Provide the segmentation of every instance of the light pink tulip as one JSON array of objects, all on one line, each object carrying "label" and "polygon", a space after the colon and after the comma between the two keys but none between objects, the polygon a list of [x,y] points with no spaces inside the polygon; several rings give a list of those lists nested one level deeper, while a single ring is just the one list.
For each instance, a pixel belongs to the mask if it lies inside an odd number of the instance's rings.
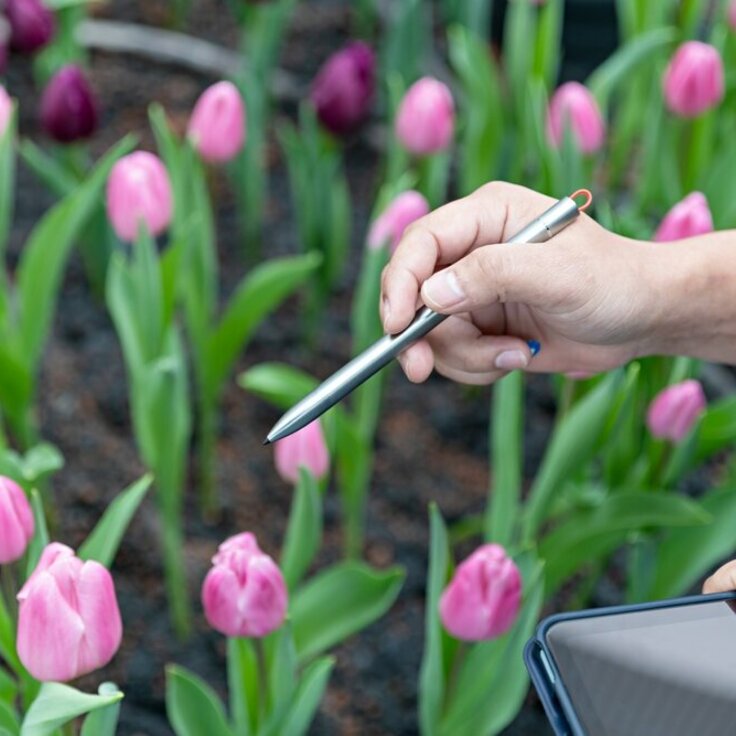
[{"label": "light pink tulip", "polygon": [[650,431],[654,437],[661,439],[667,439],[675,443],[681,442],[688,434],[706,407],[706,398],[701,385],[697,380],[691,379],[668,387],[659,393],[650,404],[647,416],[647,423]]},{"label": "light pink tulip", "polygon": [[560,86],[553,95],[550,101],[547,118],[547,131],[549,139],[556,148],[562,147],[566,126],[570,124],[574,140],[584,154],[591,154],[600,149],[605,139],[605,123],[595,98],[585,86],[577,82],[569,82]]},{"label": "light pink tulip", "polygon": [[189,122],[187,134],[196,149],[204,160],[211,163],[223,163],[232,160],[240,151],[244,145],[246,132],[246,112],[242,97],[235,85],[227,81],[222,81],[211,86],[203,92],[195,105]]},{"label": "light pink tulip", "polygon": [[299,478],[299,468],[304,467],[316,478],[323,478],[329,470],[330,459],[323,432],[319,420],[315,420],[300,430],[287,437],[276,442],[274,449],[275,464],[277,471],[282,478],[288,482],[296,484]]},{"label": "light pink tulip", "polygon": [[0,475],[0,565],[16,561],[23,555],[34,533],[35,528],[33,514],[24,491],[12,479]]},{"label": "light pink tulip", "polygon": [[396,118],[395,131],[397,138],[408,151],[417,155],[426,155],[436,153],[445,149],[450,145],[454,132],[454,104],[451,92],[445,84],[431,77],[424,77],[416,82],[408,89],[400,103]]},{"label": "light pink tulip", "polygon": [[4,87],[0,84],[0,137],[2,137],[7,129],[13,113],[14,108],[14,104],[12,99],[9,95]]},{"label": "light pink tulip", "polygon": [[430,207],[425,197],[417,191],[409,190],[398,195],[376,219],[370,228],[367,239],[368,248],[377,249],[389,244],[393,252],[400,241],[406,227],[416,220],[428,214]]},{"label": "light pink tulip", "polygon": [[705,196],[699,192],[693,192],[676,205],[666,214],[654,235],[653,240],[660,242],[673,241],[711,232],[714,228],[711,213]]},{"label": "light pink tulip", "polygon": [[725,88],[723,63],[719,52],[714,46],[698,41],[689,41],[682,44],[676,51],[665,72],[663,82],[665,100],[668,108],[677,115],[687,118],[696,117],[718,105],[723,98]]},{"label": "light pink tulip", "polygon": [[19,659],[35,679],[42,681],[69,681],[106,665],[118,650],[122,637],[122,624],[112,578],[108,570],[97,561],[81,561],[70,547],[53,542],[45,548],[36,568],[18,594],[19,610],[17,648]]},{"label": "light pink tulip", "polygon": [[499,637],[512,627],[517,617],[521,603],[522,581],[520,573],[514,561],[506,555],[504,548],[497,544],[486,544],[477,549],[472,555],[459,565],[451,581],[441,596],[439,606],[440,616],[445,629],[456,638],[467,641],[479,641]]},{"label": "light pink tulip", "polygon": [[202,589],[202,601],[207,620],[214,629],[230,637],[264,637],[281,626],[285,618],[288,602],[286,585],[281,571],[272,558],[261,551],[254,534],[247,532],[229,538],[219,547],[219,551],[212,559],[213,567],[206,576]]},{"label": "light pink tulip", "polygon": [[727,11],[727,15],[728,23],[731,29],[736,31],[736,0],[731,0]]},{"label": "light pink tulip", "polygon": [[114,230],[122,241],[133,242],[138,236],[140,226],[144,225],[152,236],[160,235],[170,224],[173,211],[173,199],[171,185],[168,173],[162,161],[152,153],[139,151],[123,157],[117,161],[113,167],[107,182],[107,213]]}]

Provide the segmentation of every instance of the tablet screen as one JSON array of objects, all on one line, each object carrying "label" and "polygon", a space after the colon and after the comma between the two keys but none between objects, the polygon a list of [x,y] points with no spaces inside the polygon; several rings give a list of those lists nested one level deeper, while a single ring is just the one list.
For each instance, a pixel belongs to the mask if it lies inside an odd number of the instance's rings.
[{"label": "tablet screen", "polygon": [[736,733],[736,604],[730,600],[564,621],[552,624],[545,637],[579,719],[589,736],[719,736]]}]

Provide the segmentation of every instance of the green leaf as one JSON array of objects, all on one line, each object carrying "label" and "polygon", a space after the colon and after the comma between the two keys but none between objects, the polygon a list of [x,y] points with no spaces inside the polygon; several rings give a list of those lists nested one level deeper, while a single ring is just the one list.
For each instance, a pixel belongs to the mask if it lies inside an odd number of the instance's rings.
[{"label": "green leaf", "polygon": [[301,661],[312,658],[374,622],[390,608],[400,591],[405,575],[404,571],[396,567],[383,571],[375,570],[363,563],[349,561],[337,564],[311,579],[293,596],[291,609],[297,652]]},{"label": "green leaf", "polygon": [[273,362],[259,364],[238,376],[238,384],[244,389],[266,400],[280,408],[289,408],[318,386],[317,379],[298,369],[285,364]]},{"label": "green leaf", "polygon": [[420,729],[423,736],[435,736],[439,725],[445,694],[445,680],[443,662],[443,637],[439,614],[439,600],[447,580],[450,558],[450,553],[446,527],[436,503],[431,503],[430,508],[430,557],[427,584],[427,598],[425,606],[425,642],[420,675],[419,706]]},{"label": "green leaf", "polygon": [[64,464],[64,460],[63,456],[57,447],[49,443],[43,442],[36,445],[26,452],[22,459],[23,477],[28,484],[33,485],[49,475],[63,468]]},{"label": "green leaf", "polygon": [[177,736],[234,736],[228,724],[223,706],[213,689],[199,677],[179,666],[172,665],[166,668],[167,685],[166,690],[166,704],[169,721]]},{"label": "green leaf", "polygon": [[565,521],[544,537],[539,544],[539,555],[546,563],[547,593],[551,594],[570,576],[587,564],[614,551],[633,531],[678,526],[685,527],[707,524],[712,516],[698,503],[673,493],[661,494],[650,492],[617,492],[607,496],[597,508],[576,511]]},{"label": "green leaf", "polygon": [[57,196],[62,197],[72,193],[78,185],[78,180],[54,157],[48,154],[30,139],[25,138],[20,142],[19,152],[24,162],[45,185]]},{"label": "green leaf", "polygon": [[286,536],[281,558],[281,568],[287,583],[289,590],[293,590],[299,582],[310,565],[320,545],[322,534],[322,512],[321,495],[315,478],[303,467],[299,467],[299,482],[295,488]]},{"label": "green leaf", "polygon": [[299,686],[285,720],[281,734],[287,734],[291,736],[301,736],[307,733],[324,693],[328,681],[335,662],[334,657],[322,657],[313,662],[306,667],[302,675]]},{"label": "green leaf", "polygon": [[[120,702],[118,701],[101,708],[89,714],[84,720],[80,734],[80,736],[115,736],[117,730],[117,726],[120,708]],[[114,683],[108,682],[101,684],[98,689],[98,694],[102,696],[113,696],[120,692],[118,688]]]},{"label": "green leaf", "polygon": [[96,208],[109,172],[116,160],[132,148],[134,139],[126,137],[111,150],[95,167],[85,182],[77,189],[52,208],[40,221],[33,231],[22,252],[17,274],[18,334],[22,352],[27,364],[33,367],[37,364],[50,327],[64,266],[70,251],[86,222]]},{"label": "green leaf", "polygon": [[94,529],[78,549],[78,556],[84,560],[95,560],[107,567],[111,566],[121,541],[133,517],[151,485],[153,479],[152,475],[146,475],[140,479],[117,496],[108,507]]},{"label": "green leaf", "polygon": [[[0,263],[5,264],[6,245],[12,222],[14,200],[15,196],[15,180],[16,160],[15,143],[17,127],[17,105],[13,104],[11,118],[6,124],[0,139]],[[6,280],[4,270],[0,275],[0,289],[5,292]]]},{"label": "green leaf", "polygon": [[273,260],[260,265],[244,278],[238,286],[208,344],[206,373],[208,390],[212,396],[227,376],[240,352],[262,320],[311,275],[322,261],[319,254],[311,253],[304,255]]},{"label": "green leaf", "polygon": [[[272,655],[269,659],[267,669],[268,673],[269,705],[272,715],[276,717],[275,724],[282,719],[290,704],[294,698],[297,687],[297,656],[290,622],[286,622],[278,631],[271,635],[267,643],[272,645]],[[274,733],[285,732],[279,729]]]},{"label": "green leaf", "polygon": [[0,729],[4,729],[5,731],[13,736],[17,736],[20,732],[20,723],[13,709],[9,703],[0,700]]},{"label": "green leaf", "polygon": [[56,729],[81,715],[118,703],[123,697],[123,692],[118,692],[108,695],[93,695],[84,693],[64,684],[49,682],[42,684],[39,694],[31,705],[24,719],[20,732],[21,736],[46,736],[53,733]]},{"label": "green leaf", "polygon": [[43,550],[49,543],[49,537],[42,500],[38,490],[32,489],[30,493],[30,500],[34,515],[35,530],[34,535],[27,549],[27,555],[26,578],[29,577],[37,565]]},{"label": "green leaf", "polygon": [[[0,668],[0,703],[10,703],[14,702],[18,691],[18,686],[15,680],[4,668]],[[8,659],[5,655],[4,649],[0,648],[0,654],[7,659]],[[3,646],[1,639],[0,641],[0,647]],[[2,616],[2,612],[0,612],[0,616]],[[12,648],[14,652],[14,646]]]}]

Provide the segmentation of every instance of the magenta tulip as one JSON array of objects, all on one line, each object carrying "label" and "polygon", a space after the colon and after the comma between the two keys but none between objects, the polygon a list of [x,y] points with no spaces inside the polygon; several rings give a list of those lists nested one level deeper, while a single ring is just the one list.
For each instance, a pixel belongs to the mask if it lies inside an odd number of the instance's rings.
[{"label": "magenta tulip", "polygon": [[676,51],[665,72],[663,83],[665,100],[668,108],[677,115],[687,118],[696,117],[718,105],[723,98],[725,89],[723,61],[717,49],[709,44],[697,41],[689,41],[682,44]]},{"label": "magenta tulip", "polygon": [[232,160],[240,151],[244,145],[246,132],[246,113],[242,97],[235,85],[227,81],[222,81],[211,86],[201,94],[194,108],[189,122],[187,134],[194,146],[204,160],[211,163],[223,163]]},{"label": "magenta tulip", "polygon": [[406,227],[416,220],[428,214],[430,207],[425,197],[417,191],[409,190],[398,195],[379,216],[373,223],[368,234],[367,243],[369,248],[376,249],[388,244],[393,252],[400,241]]},{"label": "magenta tulip", "polygon": [[69,681],[106,665],[118,650],[122,637],[122,624],[112,578],[108,570],[97,561],[81,561],[70,547],[53,542],[45,548],[37,566],[18,594],[19,608],[17,647],[19,659],[35,679],[42,681]]},{"label": "magenta tulip", "polygon": [[650,404],[647,415],[647,423],[650,431],[655,438],[666,439],[678,444],[686,437],[706,408],[707,401],[701,384],[697,380],[691,379],[668,387],[659,393]]},{"label": "magenta tulip", "polygon": [[205,578],[202,589],[202,601],[207,620],[214,629],[230,637],[264,637],[281,626],[285,618],[288,602],[286,585],[281,571],[272,558],[261,551],[254,534],[247,532],[228,538],[219,548],[219,552],[212,558],[213,566]]},{"label": "magenta tulip", "polygon": [[570,125],[573,138],[582,152],[586,154],[592,154],[601,148],[605,140],[605,123],[595,98],[585,86],[577,82],[569,82],[560,86],[553,95],[549,105],[547,119],[547,131],[549,139],[554,147],[560,148],[564,140],[566,126]]},{"label": "magenta tulip", "polygon": [[48,135],[55,140],[62,143],[69,143],[90,137],[96,130],[98,121],[97,102],[91,87],[82,70],[78,66],[71,64],[63,67],[51,78],[42,95],[40,113],[42,126]]},{"label": "magenta tulip", "polygon": [[5,564],[16,561],[25,553],[26,549],[34,534],[34,519],[28,500],[22,488],[12,480],[4,476],[0,476],[0,564]]},{"label": "magenta tulip", "polygon": [[517,617],[521,603],[522,581],[520,573],[514,561],[506,555],[504,548],[497,544],[486,544],[477,549],[474,553],[458,566],[451,581],[442,594],[439,605],[440,616],[445,629],[456,638],[467,641],[479,641],[499,637],[511,628]]},{"label": "magenta tulip", "polygon": [[0,84],[0,138],[4,135],[8,127],[12,117],[14,109],[14,103],[4,87]]},{"label": "magenta tulip", "polygon": [[676,205],[665,215],[652,240],[660,242],[673,241],[712,232],[714,228],[711,214],[706,197],[701,192],[693,192]]},{"label": "magenta tulip", "polygon": [[400,103],[395,124],[395,133],[402,146],[412,153],[418,155],[427,155],[442,151],[450,145],[454,132],[454,104],[451,92],[445,84],[431,77],[424,77],[416,82],[408,89]]},{"label": "magenta tulip", "polygon": [[6,0],[5,7],[5,13],[11,28],[11,44],[13,49],[22,53],[32,53],[47,45],[54,35],[55,29],[54,13],[39,0]]},{"label": "magenta tulip", "polygon": [[310,99],[320,121],[328,130],[337,135],[343,135],[353,131],[368,117],[375,90],[375,56],[371,48],[363,42],[354,42],[330,57],[320,69],[312,85]]},{"label": "magenta tulip", "polygon": [[108,217],[116,233],[121,240],[131,242],[138,238],[140,226],[144,226],[153,237],[160,234],[170,225],[173,209],[173,200],[171,184],[166,168],[158,157],[148,152],[138,151],[123,157],[114,164],[107,183],[107,209]]},{"label": "magenta tulip", "polygon": [[276,442],[274,448],[275,465],[278,473],[285,480],[293,484],[297,484],[299,477],[299,468],[303,467],[318,479],[324,477],[329,470],[330,458],[320,422],[318,418],[302,429]]}]

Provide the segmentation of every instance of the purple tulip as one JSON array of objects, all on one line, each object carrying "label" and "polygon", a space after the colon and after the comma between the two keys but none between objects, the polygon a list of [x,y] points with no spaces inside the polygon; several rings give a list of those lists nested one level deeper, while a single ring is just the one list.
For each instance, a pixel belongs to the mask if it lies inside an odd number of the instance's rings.
[{"label": "purple tulip", "polygon": [[123,157],[116,162],[111,171],[107,184],[107,213],[113,228],[119,238],[124,241],[133,242],[138,236],[141,225],[145,226],[152,237],[161,234],[170,224],[173,212],[173,197],[171,184],[166,168],[160,159],[152,153],[139,151]]},{"label": "purple tulip", "polygon": [[19,607],[17,649],[20,660],[33,677],[41,681],[70,681],[106,665],[118,650],[122,637],[122,623],[112,578],[108,570],[97,561],[81,561],[70,547],[53,542],[45,548],[37,566],[18,594]]},{"label": "purple tulip", "polygon": [[61,143],[69,143],[90,137],[96,131],[98,120],[97,103],[92,89],[81,68],[71,64],[63,67],[51,78],[42,95],[40,112],[42,125],[48,136]]},{"label": "purple tulip", "polygon": [[319,418],[298,431],[276,442],[274,448],[275,463],[277,471],[282,478],[288,482],[296,484],[299,478],[299,468],[304,467],[316,478],[321,478],[325,476],[329,469],[330,458]]},{"label": "purple tulip", "polygon": [[11,31],[10,25],[4,16],[0,16],[0,75],[5,73],[7,66],[10,45]]},{"label": "purple tulip", "polygon": [[472,555],[459,565],[451,581],[442,594],[439,605],[441,620],[446,630],[456,638],[467,641],[480,641],[499,637],[512,627],[517,617],[521,601],[522,581],[520,573],[514,561],[506,555],[504,548],[497,544],[486,544],[477,549]]},{"label": "purple tulip", "polygon": [[337,135],[342,135],[352,132],[367,118],[373,98],[375,86],[375,57],[371,48],[363,42],[354,42],[331,56],[319,71],[312,85],[310,98],[320,121],[328,130]]},{"label": "purple tulip", "polygon": [[196,149],[204,160],[211,163],[222,163],[232,160],[244,146],[246,131],[246,117],[245,108],[241,94],[231,82],[223,81],[209,87],[200,97],[195,105],[188,126],[187,135]]},{"label": "purple tulip", "polygon": [[597,103],[591,92],[583,85],[577,82],[569,82],[560,86],[553,95],[550,101],[547,119],[547,130],[549,141],[557,148],[562,146],[567,124],[571,127],[573,137],[581,151],[586,154],[590,154],[600,149],[605,140],[605,124]]},{"label": "purple tulip", "polygon": [[454,104],[451,92],[445,84],[431,77],[424,77],[413,84],[406,92],[399,106],[395,124],[395,132],[398,139],[409,152],[418,155],[427,155],[439,152],[447,148],[452,141],[454,130]]},{"label": "purple tulip", "polygon": [[665,216],[659,226],[653,238],[654,241],[663,242],[674,241],[712,232],[714,228],[713,221],[706,197],[701,192],[693,192],[673,207]]},{"label": "purple tulip", "polygon": [[398,195],[379,216],[373,223],[370,229],[367,240],[368,248],[377,249],[389,244],[392,251],[396,248],[407,226],[416,220],[428,214],[430,207],[425,197],[417,191],[409,190]]},{"label": "purple tulip", "polygon": [[4,476],[0,476],[0,564],[5,564],[16,561],[22,557],[34,533],[34,520],[30,505],[22,488],[12,480]]},{"label": "purple tulip", "polygon": [[247,532],[228,538],[219,548],[218,553],[212,558],[213,566],[205,578],[202,589],[202,601],[207,620],[214,629],[230,637],[263,637],[281,627],[285,617],[288,603],[288,594],[282,573],[272,558],[261,551],[254,534]]},{"label": "purple tulip", "polygon": [[676,51],[665,72],[663,83],[665,100],[668,108],[677,115],[686,118],[696,117],[718,105],[723,98],[725,91],[725,82],[723,62],[719,52],[714,46],[698,41],[689,41],[682,44]]},{"label": "purple tulip", "polygon": [[667,439],[674,443],[679,443],[686,437],[698,419],[705,410],[707,402],[702,386],[697,380],[691,379],[668,387],[659,393],[650,404],[647,415],[647,424],[653,436],[660,439]]},{"label": "purple tulip", "polygon": [[54,35],[55,31],[55,20],[53,12],[39,0],[6,0],[5,7],[5,13],[11,27],[11,44],[13,49],[22,53],[32,53],[47,45]]}]

